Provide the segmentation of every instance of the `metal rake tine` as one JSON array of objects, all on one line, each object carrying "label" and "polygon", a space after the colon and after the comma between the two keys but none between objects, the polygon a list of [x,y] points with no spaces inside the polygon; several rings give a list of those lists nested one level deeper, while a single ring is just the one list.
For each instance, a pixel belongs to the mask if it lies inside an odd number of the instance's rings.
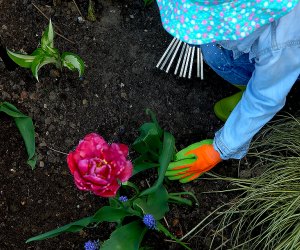
[{"label": "metal rake tine", "polygon": [[181,75],[179,76],[184,77],[186,76],[187,67],[189,62],[190,53],[191,49],[191,48],[192,47],[188,46],[188,49],[184,59],[184,64],[183,62],[182,68],[183,70]]},{"label": "metal rake tine", "polygon": [[190,61],[190,65],[188,78],[190,79],[191,77],[192,70],[193,66],[194,54],[195,50],[195,46],[192,47],[192,52]]},{"label": "metal rake tine", "polygon": [[201,48],[197,47],[197,77],[200,77],[200,55],[201,51],[200,53],[200,49]]},{"label": "metal rake tine", "polygon": [[188,44],[184,43],[182,48],[181,51],[177,64],[175,69],[174,74],[176,75],[180,64],[185,50],[186,50],[187,46],[187,45]]},{"label": "metal rake tine", "polygon": [[182,41],[178,40],[179,41],[177,45],[176,49],[173,55],[167,68],[166,71],[168,73],[171,66],[174,60],[175,56],[176,56],[179,49],[182,43]]},{"label": "metal rake tine", "polygon": [[161,69],[163,69],[169,59],[172,54],[174,49],[175,49],[177,45],[180,40],[177,39],[175,43],[173,44],[168,53],[165,60],[164,61],[160,68]]},{"label": "metal rake tine", "polygon": [[174,37],[173,39],[166,50],[163,55],[159,61],[156,66],[158,68],[161,63],[167,54],[169,50],[172,46],[173,44],[173,43],[178,39]]},{"label": "metal rake tine", "polygon": [[189,45],[187,45],[185,50],[183,59],[181,67],[179,76],[182,77],[184,70],[187,56],[189,48]]},{"label": "metal rake tine", "polygon": [[203,64],[203,56],[200,48],[200,64],[201,68],[200,66],[201,70],[201,76],[200,74],[201,78],[199,79],[203,80],[204,79]]}]

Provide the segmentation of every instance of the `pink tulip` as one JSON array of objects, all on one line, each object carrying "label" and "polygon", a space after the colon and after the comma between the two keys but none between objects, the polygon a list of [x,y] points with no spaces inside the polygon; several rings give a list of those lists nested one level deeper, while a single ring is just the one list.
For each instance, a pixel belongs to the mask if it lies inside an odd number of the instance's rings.
[{"label": "pink tulip", "polygon": [[115,143],[109,144],[99,135],[95,133],[92,133],[85,136],[83,140],[80,141],[76,149],[68,154],[67,161],[69,168],[74,177],[75,185],[81,190],[91,191],[98,196],[107,197],[114,197],[120,186],[119,182],[125,182],[131,177],[133,168],[132,163],[125,158],[128,156],[128,148],[125,144]]}]

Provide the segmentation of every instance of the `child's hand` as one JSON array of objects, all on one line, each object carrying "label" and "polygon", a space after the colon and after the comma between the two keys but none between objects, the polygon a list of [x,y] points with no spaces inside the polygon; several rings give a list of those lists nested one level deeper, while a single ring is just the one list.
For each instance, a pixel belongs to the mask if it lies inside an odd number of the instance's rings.
[{"label": "child's hand", "polygon": [[166,176],[171,180],[178,180],[182,183],[186,183],[195,179],[205,172],[209,171],[209,170],[222,161],[220,155],[213,147],[211,139],[208,139],[195,143],[180,151],[176,154],[174,162],[170,163],[166,172]]}]

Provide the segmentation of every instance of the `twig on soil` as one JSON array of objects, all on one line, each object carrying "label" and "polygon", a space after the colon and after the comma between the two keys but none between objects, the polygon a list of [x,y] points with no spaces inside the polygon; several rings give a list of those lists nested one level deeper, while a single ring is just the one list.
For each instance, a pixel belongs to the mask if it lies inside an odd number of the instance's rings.
[{"label": "twig on soil", "polygon": [[170,228],[170,227],[168,223],[168,222],[164,216],[163,218],[168,228]]},{"label": "twig on soil", "polygon": [[55,32],[57,35],[69,42],[73,44],[75,44],[75,42],[71,40],[70,40],[59,33]]},{"label": "twig on soil", "polygon": [[[164,216],[163,218],[168,228],[170,228],[170,227],[168,223],[168,222]],[[150,187],[150,185],[147,179],[146,180],[148,187]]]},{"label": "twig on soil", "polygon": [[[177,243],[176,241],[167,239],[164,239],[164,241],[168,242]],[[181,242],[187,245],[189,245],[191,243],[185,242]]]},{"label": "twig on soil", "polygon": [[73,0],[73,4],[74,3],[77,10],[82,18],[84,19],[84,15],[83,17],[82,13],[79,8],[75,0]]},{"label": "twig on soil", "polygon": [[[33,3],[31,4],[46,18],[49,22],[50,20],[50,19],[38,6]],[[61,34],[62,32],[62,30],[54,24],[53,25]]]},{"label": "twig on soil", "polygon": [[68,155],[67,153],[54,149],[48,146],[47,147],[47,148],[53,151],[61,154]]},{"label": "twig on soil", "polygon": [[[59,27],[58,27],[54,24],[52,25],[56,28],[55,29],[59,30],[59,34],[58,32],[55,31],[55,33],[62,38],[69,42],[73,44],[74,44],[76,43],[72,41],[61,34],[60,33],[61,33],[62,33],[63,33]],[[40,8],[33,3],[31,4],[46,18],[49,22],[50,20],[50,18],[45,14],[44,13]]]}]

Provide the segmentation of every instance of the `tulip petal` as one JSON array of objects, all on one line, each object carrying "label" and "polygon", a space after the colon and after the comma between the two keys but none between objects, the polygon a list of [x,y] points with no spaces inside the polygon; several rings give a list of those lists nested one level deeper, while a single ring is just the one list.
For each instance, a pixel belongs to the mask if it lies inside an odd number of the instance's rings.
[{"label": "tulip petal", "polygon": [[114,143],[110,145],[99,135],[95,133],[90,133],[84,137],[84,139],[80,141],[78,145],[74,151],[70,152],[67,158],[67,162],[71,172],[73,175],[76,186],[81,190],[90,190],[95,194],[104,197],[114,197],[120,187],[119,181],[124,182],[128,180],[131,177],[133,169],[132,163],[128,160],[126,158],[128,154],[128,146],[120,143]]},{"label": "tulip petal", "polygon": [[118,145],[122,153],[125,157],[128,155],[129,149],[128,151],[128,146],[124,144],[120,143]]},{"label": "tulip petal", "polygon": [[126,181],[132,176],[133,168],[132,163],[128,161],[124,169],[123,170],[118,176],[121,182],[125,182]]},{"label": "tulip petal", "polygon": [[72,174],[73,174],[76,168],[76,163],[74,159],[74,154],[75,153],[71,152],[67,155],[67,163]]},{"label": "tulip petal", "polygon": [[82,178],[78,172],[79,171],[74,171],[74,181],[77,187],[81,190],[89,190],[85,182]]},{"label": "tulip petal", "polygon": [[78,168],[81,174],[83,175],[87,173],[89,169],[89,166],[94,163],[92,162],[91,161],[87,159],[82,159],[84,160],[80,160],[78,163]]},{"label": "tulip petal", "polygon": [[100,186],[104,186],[108,184],[108,181],[104,179],[98,178],[100,177],[89,175],[87,175],[83,177],[86,182],[87,182],[87,181],[91,183],[91,185],[95,185],[95,186],[99,185]]}]

